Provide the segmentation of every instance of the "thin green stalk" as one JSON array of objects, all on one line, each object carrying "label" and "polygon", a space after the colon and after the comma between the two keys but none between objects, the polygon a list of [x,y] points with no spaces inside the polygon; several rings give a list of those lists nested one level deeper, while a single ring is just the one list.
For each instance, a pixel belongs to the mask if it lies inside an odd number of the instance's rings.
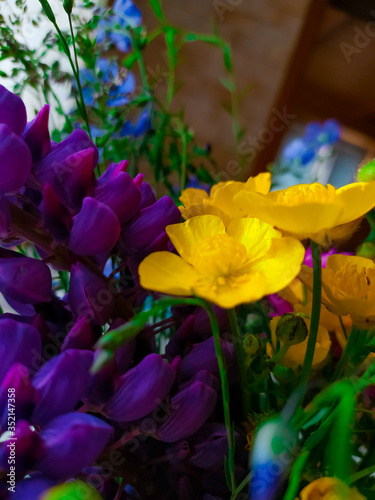
[{"label": "thin green stalk", "polygon": [[316,344],[319,325],[321,302],[321,278],[322,274],[321,261],[321,250],[318,244],[311,240],[311,248],[313,263],[313,295],[312,302],[311,323],[306,352],[301,374],[300,385],[303,385],[307,383],[311,370]]},{"label": "thin green stalk", "polygon": [[184,130],[182,130],[182,132],[180,136],[181,138],[181,156],[182,162],[181,167],[180,188],[182,192],[185,189],[186,183],[186,177],[187,155],[187,148],[186,135]]},{"label": "thin green stalk", "polygon": [[231,496],[231,500],[235,500],[239,494],[243,489],[249,482],[251,478],[252,474],[252,472],[249,472],[247,475],[234,491]]},{"label": "thin green stalk", "polygon": [[242,400],[242,417],[246,418],[249,412],[249,402],[250,404],[249,392],[247,386],[247,380],[245,360],[245,354],[243,348],[243,343],[239,329],[238,324],[235,308],[228,310],[229,321],[231,330],[233,337],[233,342],[235,349],[238,366],[240,377],[240,381]]},{"label": "thin green stalk", "polygon": [[310,450],[305,450],[299,455],[294,464],[291,472],[288,487],[283,499],[284,500],[294,500],[298,494],[298,490],[301,476],[303,469],[308,459],[310,454]]},{"label": "thin green stalk", "polygon": [[351,484],[365,477],[374,473],[375,473],[375,464],[353,474],[349,477],[349,484]]},{"label": "thin green stalk", "polygon": [[340,378],[349,360],[352,349],[356,342],[356,338],[358,333],[358,329],[353,324],[351,331],[344,349],[342,353],[339,361],[336,367],[334,374],[332,378],[332,382],[333,382]]}]

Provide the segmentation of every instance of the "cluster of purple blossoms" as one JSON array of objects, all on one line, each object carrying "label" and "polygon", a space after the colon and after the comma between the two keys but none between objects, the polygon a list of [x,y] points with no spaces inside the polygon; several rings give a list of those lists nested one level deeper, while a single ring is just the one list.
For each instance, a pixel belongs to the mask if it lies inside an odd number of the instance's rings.
[{"label": "cluster of purple blossoms", "polygon": [[[136,337],[117,350],[114,359],[94,374],[90,370],[96,358],[94,345],[104,332],[121,326],[132,317],[134,307],[141,306],[147,295],[139,286],[137,271],[139,262],[151,251],[171,249],[164,227],[181,221],[180,212],[169,197],[157,198],[141,174],[134,179],[127,173],[127,161],[110,165],[98,179],[95,175],[98,159],[97,149],[83,130],[76,130],[59,144],[52,143],[48,130],[48,105],[43,108],[32,122],[27,123],[24,104],[19,97],[0,87],[0,292],[14,311],[0,315],[0,499],[37,500],[52,486],[77,478],[95,487],[103,499],[217,499],[229,497],[224,471],[224,457],[228,452],[227,437],[223,419],[218,367],[207,314],[200,310],[180,310],[169,319],[176,329],[163,355],[157,353],[155,335],[157,324],[147,327]],[[244,444],[237,446],[238,480],[242,480],[246,472]],[[223,340],[222,345],[229,371],[235,376],[232,344]],[[14,452],[16,462],[15,493],[9,491],[10,456]],[[15,397],[14,409],[15,427],[9,433],[9,390]],[[65,295],[55,284],[65,276],[68,281]],[[128,485],[116,497],[119,477]],[[235,435],[238,442],[245,439],[239,430]]]}]

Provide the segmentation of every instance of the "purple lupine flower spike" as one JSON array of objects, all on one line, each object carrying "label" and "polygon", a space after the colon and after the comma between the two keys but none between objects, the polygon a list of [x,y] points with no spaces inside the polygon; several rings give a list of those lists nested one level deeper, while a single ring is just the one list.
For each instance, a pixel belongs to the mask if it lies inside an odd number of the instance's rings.
[{"label": "purple lupine flower spike", "polygon": [[72,411],[74,407],[83,396],[88,386],[90,377],[90,369],[93,359],[93,352],[75,349],[69,349],[56,356],[42,366],[33,379],[33,385],[38,391],[39,399],[32,416],[31,421],[40,425],[44,425],[49,421],[59,415],[66,412]]},{"label": "purple lupine flower spike", "polygon": [[132,421],[143,417],[155,409],[168,394],[174,382],[175,376],[175,372],[171,366],[158,354],[150,354],[143,359],[137,366],[126,373],[120,379],[119,386],[114,395],[105,407],[105,411],[109,417],[122,422]]},{"label": "purple lupine flower spike", "polygon": [[194,433],[205,423],[212,413],[215,407],[217,398],[216,391],[202,382],[196,381],[171,399],[172,411],[166,421],[162,424],[157,433],[158,438],[165,442],[173,442],[181,439],[185,439]]},{"label": "purple lupine flower spike", "polygon": [[113,430],[111,426],[102,420],[91,415],[74,412],[62,415],[51,421],[47,426],[42,429],[41,436],[44,440],[45,446],[45,452],[44,457],[36,464],[36,469],[42,472],[45,476],[56,479],[66,479],[78,473],[85,467],[91,464],[101,453],[111,437]]}]

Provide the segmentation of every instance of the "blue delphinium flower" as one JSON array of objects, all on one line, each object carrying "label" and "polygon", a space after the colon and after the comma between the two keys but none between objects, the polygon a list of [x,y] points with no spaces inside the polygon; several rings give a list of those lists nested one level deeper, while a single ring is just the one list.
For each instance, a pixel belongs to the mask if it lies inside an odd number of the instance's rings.
[{"label": "blue delphinium flower", "polygon": [[137,138],[143,135],[151,129],[152,125],[151,112],[150,108],[147,108],[141,112],[136,121],[134,125],[129,120],[125,122],[120,132],[120,137],[130,136]]},{"label": "blue delphinium flower", "polygon": [[98,25],[97,37],[96,39],[97,43],[101,43],[108,41],[116,46],[119,51],[124,52],[129,52],[131,45],[131,40],[128,29],[140,26],[142,18],[141,12],[134,4],[131,0],[116,0],[112,8],[113,14],[101,20]]}]

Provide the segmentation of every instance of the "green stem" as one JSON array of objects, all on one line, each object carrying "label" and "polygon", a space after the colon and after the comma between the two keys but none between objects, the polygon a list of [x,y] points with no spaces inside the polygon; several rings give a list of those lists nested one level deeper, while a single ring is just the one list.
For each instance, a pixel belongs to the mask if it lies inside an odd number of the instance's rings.
[{"label": "green stem", "polygon": [[245,354],[243,348],[243,343],[241,335],[239,330],[236,312],[234,308],[228,310],[229,321],[231,330],[233,337],[233,342],[235,349],[238,366],[240,377],[240,381],[242,400],[242,417],[246,418],[249,412],[249,401],[250,403],[249,392],[247,386],[247,378],[245,360]]},{"label": "green stem", "polygon": [[353,325],[351,331],[344,349],[342,353],[339,361],[336,367],[334,374],[332,378],[332,382],[333,382],[340,378],[346,366],[351,354],[352,349],[356,342],[356,338],[358,333],[358,329]]},{"label": "green stem", "polygon": [[349,484],[351,484],[371,474],[375,473],[375,465],[373,465],[366,468],[361,471],[357,472],[353,474],[349,477]]},{"label": "green stem", "polygon": [[290,478],[287,490],[282,500],[293,500],[297,497],[300,480],[301,475],[304,467],[308,459],[310,454],[310,450],[305,450],[299,455],[294,464],[290,476]]},{"label": "green stem", "polygon": [[180,186],[181,192],[185,189],[186,183],[186,177],[187,155],[187,148],[186,135],[184,130],[183,129],[180,135],[181,139],[181,156],[182,162],[181,167],[181,171]]},{"label": "green stem", "polygon": [[249,472],[247,475],[234,491],[231,496],[231,500],[235,500],[236,498],[243,489],[249,482],[251,478],[252,474],[252,472]]},{"label": "green stem", "polygon": [[313,263],[313,295],[312,302],[311,323],[306,352],[301,374],[300,385],[303,385],[307,383],[310,373],[313,361],[318,332],[321,306],[321,278],[322,274],[321,267],[321,250],[318,244],[311,240],[311,248]]},{"label": "green stem", "polygon": [[289,349],[290,345],[288,344],[284,344],[278,352],[273,356],[271,361],[275,363],[278,363],[284,356]]}]

